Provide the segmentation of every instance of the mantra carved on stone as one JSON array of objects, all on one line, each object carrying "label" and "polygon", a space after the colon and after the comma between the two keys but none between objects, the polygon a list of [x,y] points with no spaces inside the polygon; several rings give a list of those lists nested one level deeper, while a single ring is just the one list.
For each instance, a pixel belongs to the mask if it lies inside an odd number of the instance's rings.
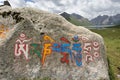
[{"label": "mantra carved on stone", "polygon": [[29,60],[29,54],[32,53],[30,54],[35,54],[39,57],[42,64],[43,66],[45,62],[45,61],[48,56],[52,54],[52,52],[56,52],[61,54],[63,57],[59,60],[63,63],[65,63],[69,65],[70,62],[75,63],[78,67],[82,66],[82,62],[83,54],[85,54],[85,58],[84,56],[86,62],[91,62],[98,58],[99,58],[100,54],[100,46],[98,42],[96,41],[89,41],[89,39],[87,37],[81,36],[80,37],[76,35],[71,39],[73,41],[72,45],[71,43],[67,38],[63,37],[60,38],[61,42],[62,43],[55,43],[55,42],[50,36],[46,35],[43,36],[44,43],[43,45],[35,43],[31,43],[29,42],[33,39],[32,38],[28,39],[24,33],[21,33],[18,39],[16,40],[14,53],[16,57],[22,56],[21,55],[25,57],[26,60]]}]

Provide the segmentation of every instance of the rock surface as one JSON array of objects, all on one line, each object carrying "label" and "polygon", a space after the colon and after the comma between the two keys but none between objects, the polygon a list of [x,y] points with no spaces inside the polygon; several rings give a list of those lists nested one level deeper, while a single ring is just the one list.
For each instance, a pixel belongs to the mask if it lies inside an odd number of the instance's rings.
[{"label": "rock surface", "polygon": [[[41,79],[46,77],[51,79],[52,80],[109,80],[107,61],[105,53],[105,49],[103,39],[100,35],[96,34],[85,28],[80,26],[80,27],[74,25],[68,22],[62,17],[56,14],[52,14],[47,12],[42,11],[29,8],[23,8],[11,9],[10,7],[4,6],[0,8],[0,25],[3,24],[8,30],[8,31],[4,33],[5,37],[0,37],[0,80],[13,80],[34,79],[36,78]],[[67,48],[62,49],[59,46],[55,47],[66,52],[64,51],[68,50],[68,54],[67,52],[65,53],[69,56],[65,57],[61,52],[54,51],[53,48],[49,47],[48,48],[47,57],[46,55],[45,62],[43,58],[43,53],[45,53],[45,45],[43,45],[48,43],[52,43],[52,46],[56,43],[61,45],[62,44],[69,44],[71,45]],[[26,56],[24,51],[27,50],[26,45],[24,48],[25,50],[18,51],[18,53],[16,53],[18,56],[15,55],[15,50],[19,50],[14,46],[22,44],[23,46],[22,42],[18,44],[16,43],[17,39],[19,43],[19,41],[20,37],[25,39],[29,41],[23,44],[25,44],[29,45],[29,47],[28,56],[26,52]],[[31,45],[37,46],[39,47],[32,51],[34,47],[30,46]],[[74,43],[78,44],[82,45],[77,47],[73,45]],[[79,56],[80,62],[79,59],[77,64],[76,59],[76,57]],[[81,49],[77,54],[76,48]],[[70,55],[69,50],[72,52],[72,60]],[[61,37],[65,39],[61,42]],[[68,61],[64,62],[64,58]],[[49,50],[53,50],[52,51],[50,54]],[[51,41],[46,41],[48,39]],[[22,54],[19,56],[20,52]],[[69,41],[65,40],[68,39]],[[47,36],[47,38],[44,37]]]}]

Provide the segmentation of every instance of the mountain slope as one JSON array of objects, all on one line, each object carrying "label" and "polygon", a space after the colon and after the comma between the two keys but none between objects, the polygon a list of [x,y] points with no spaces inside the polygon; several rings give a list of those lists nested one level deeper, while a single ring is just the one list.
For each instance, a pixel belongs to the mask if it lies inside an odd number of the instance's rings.
[{"label": "mountain slope", "polygon": [[78,26],[86,26],[91,25],[91,22],[87,19],[77,14],[73,13],[74,14],[69,14],[65,12],[59,15],[63,16],[66,20],[67,20],[72,23]]},{"label": "mountain slope", "polygon": [[102,16],[100,15],[95,18],[91,20],[91,23],[95,25],[116,25],[120,24],[120,14],[119,14],[112,16],[104,15]]}]

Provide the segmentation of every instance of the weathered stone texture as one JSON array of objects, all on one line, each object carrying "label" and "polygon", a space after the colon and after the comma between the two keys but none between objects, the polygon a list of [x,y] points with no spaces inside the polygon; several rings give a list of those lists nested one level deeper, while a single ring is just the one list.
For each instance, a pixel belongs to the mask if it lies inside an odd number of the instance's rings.
[{"label": "weathered stone texture", "polygon": [[[59,15],[46,12],[29,8],[22,8],[12,9],[8,7],[4,6],[0,8],[0,22],[11,29],[6,33],[6,38],[0,39],[0,80],[17,80],[23,78],[29,79],[33,79],[38,77],[40,78],[49,77],[53,80],[109,80],[108,69],[106,56],[105,51],[104,43],[103,39],[100,35],[96,34],[85,28],[80,26],[79,27],[72,24],[68,22],[62,17]],[[27,34],[26,35],[28,39],[32,38],[32,39],[29,44],[34,43],[38,43],[41,45],[45,44],[44,43],[44,39],[43,41],[42,35],[47,35],[51,37],[56,42],[61,42],[60,39],[61,37],[65,37],[73,43],[72,39],[74,35],[78,35],[78,37],[87,37],[88,41],[81,41],[82,47],[85,43],[89,42],[93,42],[95,41],[99,43],[100,51],[99,49],[100,57],[94,59],[94,61],[92,62],[87,63],[85,60],[85,55],[82,50],[82,66],[79,67],[74,64],[70,61],[69,65],[61,63],[60,60],[62,56],[60,53],[56,52],[52,52],[52,54],[48,56],[47,57],[45,61],[44,66],[42,66],[40,59],[37,55],[33,54],[29,54],[29,61],[26,61],[23,55],[19,57],[15,57],[14,53],[15,45],[16,41],[21,33]],[[42,49],[40,47],[40,49],[42,53]]]}]

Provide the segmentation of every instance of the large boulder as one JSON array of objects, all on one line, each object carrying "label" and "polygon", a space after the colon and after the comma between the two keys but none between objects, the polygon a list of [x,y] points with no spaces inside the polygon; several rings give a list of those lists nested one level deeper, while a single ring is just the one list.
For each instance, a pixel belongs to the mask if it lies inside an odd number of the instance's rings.
[{"label": "large boulder", "polygon": [[105,52],[105,48],[103,38],[99,35],[83,27],[79,26],[79,27],[72,24],[67,21],[62,17],[59,15],[46,12],[43,11],[30,8],[23,8],[11,9],[11,8],[7,6],[2,6],[4,7],[0,7],[0,26],[4,27],[5,28],[1,30],[0,37],[0,80],[9,80],[38,79],[48,78],[52,80],[109,80],[107,61]]}]

